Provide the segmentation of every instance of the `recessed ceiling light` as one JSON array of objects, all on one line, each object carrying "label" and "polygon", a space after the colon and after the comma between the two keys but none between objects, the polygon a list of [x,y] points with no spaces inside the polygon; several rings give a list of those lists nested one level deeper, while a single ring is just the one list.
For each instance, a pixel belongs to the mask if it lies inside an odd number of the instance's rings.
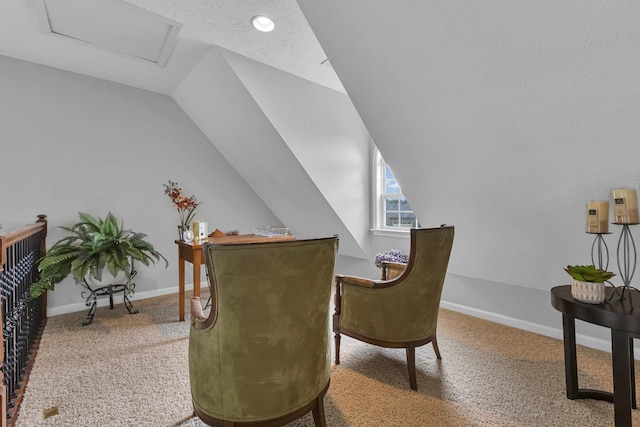
[{"label": "recessed ceiling light", "polygon": [[262,32],[268,32],[272,31],[275,27],[273,20],[265,16],[260,15],[252,17],[251,21],[254,28]]}]

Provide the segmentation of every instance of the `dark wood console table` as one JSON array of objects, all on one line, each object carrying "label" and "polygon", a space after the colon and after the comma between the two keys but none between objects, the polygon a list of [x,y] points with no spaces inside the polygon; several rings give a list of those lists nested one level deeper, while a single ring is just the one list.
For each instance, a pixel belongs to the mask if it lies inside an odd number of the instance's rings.
[{"label": "dark wood console table", "polygon": [[178,246],[178,267],[179,277],[178,281],[179,287],[179,321],[185,321],[185,261],[191,262],[193,268],[193,296],[200,297],[201,265],[204,265],[204,258],[202,254],[202,243],[207,242],[218,244],[260,243],[287,240],[294,240],[295,236],[291,235],[277,236],[260,236],[252,234],[246,234],[242,235],[214,236],[201,240],[188,242],[181,240],[174,241]]},{"label": "dark wood console table", "polygon": [[[571,297],[571,285],[564,285],[551,288],[551,303],[553,307],[562,313],[563,323],[564,352],[567,398],[572,399],[588,398],[609,401],[614,403],[615,426],[632,426],[631,407],[636,408],[634,356],[633,351],[633,338],[640,338],[640,292],[634,290],[626,291],[624,301],[615,294],[610,301],[600,304],[589,304],[580,302]],[[575,319],[606,327],[611,330],[613,377],[613,393],[597,390],[579,388],[576,352]],[[607,288],[607,301],[613,290],[613,288]],[[634,311],[634,307],[638,307],[638,311]]]}]

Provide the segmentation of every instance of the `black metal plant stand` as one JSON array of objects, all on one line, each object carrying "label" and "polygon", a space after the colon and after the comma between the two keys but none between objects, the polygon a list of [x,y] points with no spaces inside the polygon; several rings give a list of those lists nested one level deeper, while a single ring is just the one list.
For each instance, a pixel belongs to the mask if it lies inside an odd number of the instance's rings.
[{"label": "black metal plant stand", "polygon": [[133,259],[131,262],[131,270],[126,279],[126,283],[122,284],[111,284],[95,288],[91,287],[85,278],[79,284],[88,290],[82,291],[81,295],[85,300],[86,305],[90,307],[82,326],[86,326],[92,323],[94,317],[97,309],[97,299],[108,295],[110,303],[110,309],[114,309],[114,303],[113,298],[114,294],[123,293],[124,297],[124,304],[130,314],[136,314],[140,312],[134,309],[132,304],[128,297],[134,294],[135,284],[132,280],[138,274],[134,267]]}]

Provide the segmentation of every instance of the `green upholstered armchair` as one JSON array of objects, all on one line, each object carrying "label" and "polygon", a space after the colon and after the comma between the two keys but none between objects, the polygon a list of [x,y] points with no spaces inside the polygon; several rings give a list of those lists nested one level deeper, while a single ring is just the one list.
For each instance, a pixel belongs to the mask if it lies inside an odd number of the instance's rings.
[{"label": "green upholstered armchair", "polygon": [[437,345],[436,334],[437,321],[442,289],[448,265],[454,237],[454,226],[443,226],[439,228],[421,229],[411,229],[411,247],[407,265],[393,263],[383,266],[383,280],[374,280],[340,275],[336,275],[335,313],[333,319],[333,330],[335,334],[335,363],[340,364],[340,344],[341,334],[375,345],[391,348],[406,348],[407,362],[411,389],[417,390],[415,363],[415,348],[431,342],[438,359],[441,358]]},{"label": "green upholstered armchair", "polygon": [[329,386],[330,371],[329,311],[338,237],[262,243],[218,245],[207,243],[202,246],[212,293],[211,313],[205,318],[199,298],[192,298],[192,316],[189,340],[189,375],[194,411],[204,423],[214,426],[256,425],[281,426],[312,412],[316,426],[325,426],[323,399]]}]

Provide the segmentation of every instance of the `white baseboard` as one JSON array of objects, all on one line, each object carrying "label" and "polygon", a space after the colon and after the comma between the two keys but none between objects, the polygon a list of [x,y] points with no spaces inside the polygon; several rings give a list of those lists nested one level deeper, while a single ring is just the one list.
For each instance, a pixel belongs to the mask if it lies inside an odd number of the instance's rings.
[{"label": "white baseboard", "polygon": [[[450,302],[441,301],[441,307],[445,309],[469,315],[513,327],[542,335],[563,340],[563,333],[561,329],[551,327],[486,311]],[[587,347],[608,352],[611,352],[611,345],[610,341],[596,338],[581,334],[576,334],[576,340],[577,344]],[[640,347],[634,344],[634,355],[636,360],[640,360]]]},{"label": "white baseboard", "polygon": [[[88,306],[83,302],[82,302],[47,308],[47,316],[51,317],[64,314],[88,310]],[[177,294],[179,290],[178,286],[168,288],[164,288],[151,291],[135,292],[134,297],[129,299],[135,304],[135,301],[170,294]],[[97,306],[102,307],[109,306],[109,298],[103,297],[97,300]],[[114,294],[114,304],[123,303],[123,293]],[[185,290],[189,291],[193,289],[193,283],[189,284],[185,284]],[[208,282],[201,282],[201,289],[202,289],[208,286]]]}]

